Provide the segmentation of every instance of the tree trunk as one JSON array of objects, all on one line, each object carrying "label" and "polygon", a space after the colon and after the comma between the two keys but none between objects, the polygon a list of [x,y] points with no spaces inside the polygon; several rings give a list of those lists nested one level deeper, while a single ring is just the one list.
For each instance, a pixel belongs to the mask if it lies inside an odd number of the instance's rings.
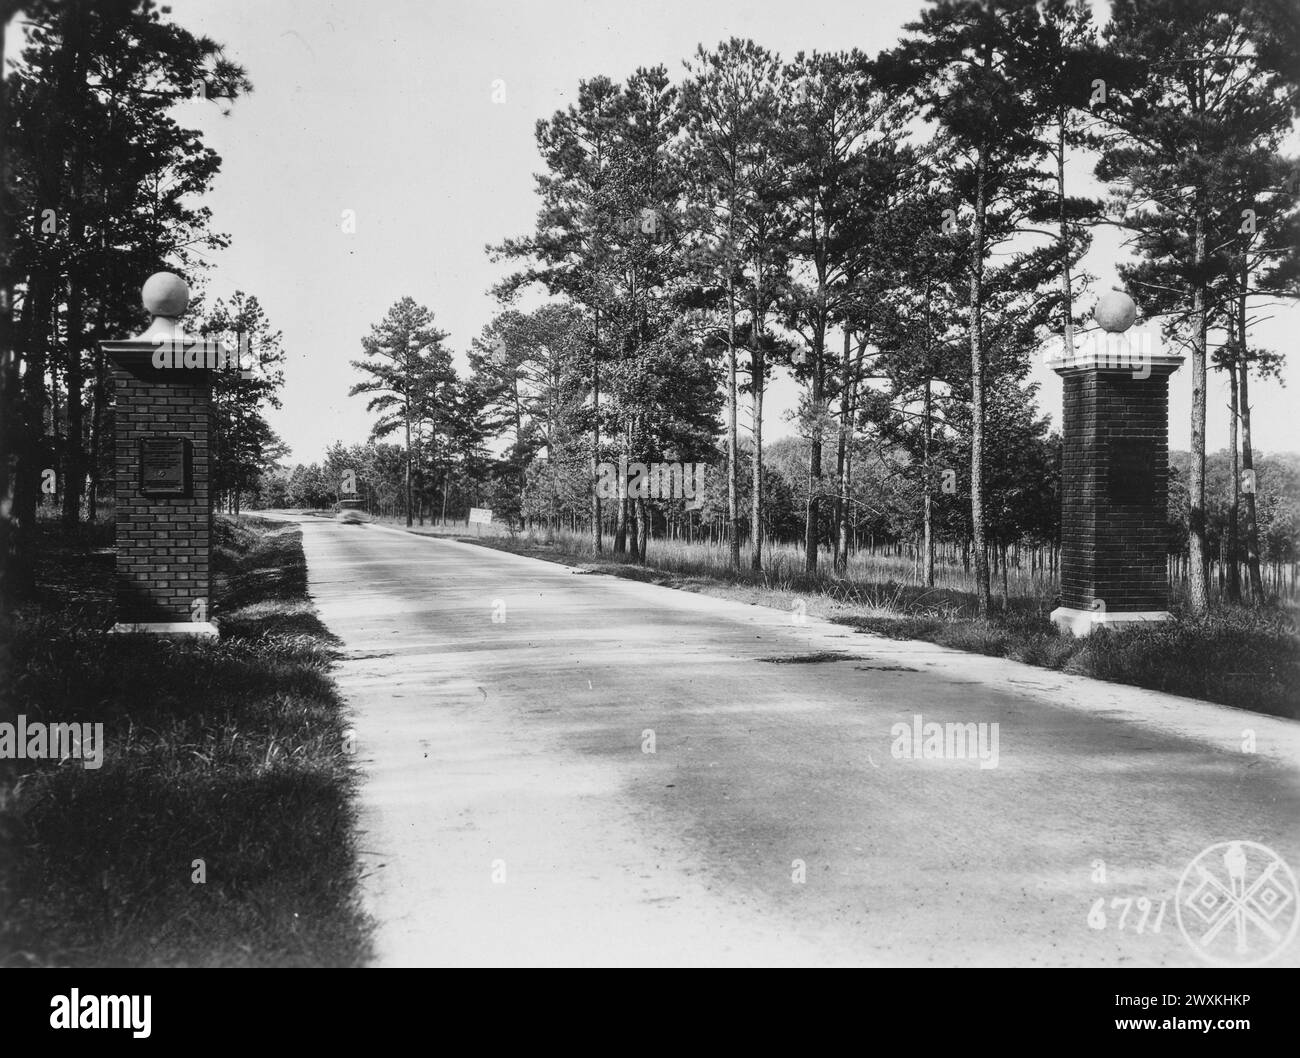
[{"label": "tree trunk", "polygon": [[13,430],[16,469],[13,486],[13,545],[7,578],[11,583],[15,597],[26,597],[34,591],[35,522],[44,442],[44,413],[46,404],[45,373],[48,297],[46,293],[48,282],[43,273],[30,276],[23,306],[22,323],[25,368],[21,381],[21,420]]},{"label": "tree trunk", "polygon": [[[1238,297],[1237,314],[1238,333],[1240,344],[1237,365],[1239,377],[1238,405],[1241,428],[1241,466],[1243,474],[1248,471],[1253,475],[1253,456],[1251,432],[1251,413],[1248,384],[1249,364],[1247,341],[1246,293],[1248,280],[1248,268],[1243,268],[1242,291]],[[1256,499],[1256,488],[1245,492],[1245,537],[1247,566],[1252,605],[1261,605],[1265,598],[1261,574]]]},{"label": "tree trunk", "polygon": [[405,487],[406,527],[412,527],[414,523],[412,507],[412,463],[411,440],[411,417],[409,391],[409,379],[407,383],[408,389],[405,406]]},{"label": "tree trunk", "polygon": [[1194,227],[1194,268],[1198,277],[1194,287],[1192,309],[1193,338],[1191,367],[1192,385],[1190,477],[1188,485],[1189,501],[1189,600],[1193,613],[1202,614],[1208,611],[1209,602],[1206,536],[1205,494],[1206,459],[1205,431],[1206,427],[1206,366],[1207,323],[1205,282],[1200,273],[1205,256],[1205,238],[1203,208],[1198,201]]},{"label": "tree trunk", "polygon": [[[9,168],[7,94],[6,78],[0,73],[0,686],[11,687],[12,608],[15,596],[12,580],[14,533],[14,479],[15,434],[22,426],[19,401],[18,357],[14,335],[12,309],[13,281],[10,265],[11,231],[8,189],[10,185]],[[6,25],[12,11],[7,3],[0,13],[0,56],[5,55]]]},{"label": "tree trunk", "polygon": [[1238,434],[1239,410],[1239,388],[1234,355],[1228,362],[1230,382],[1230,423],[1229,440],[1231,471],[1231,495],[1225,544],[1226,599],[1229,603],[1239,604],[1241,600],[1240,571],[1238,561],[1238,532],[1240,497],[1240,480]]},{"label": "tree trunk", "polygon": [[599,424],[600,381],[599,368],[599,336],[600,317],[598,308],[595,312],[595,321],[592,352],[592,373],[593,407],[591,476],[592,484],[591,521],[592,544],[594,552],[598,554],[603,550],[600,495],[595,484],[599,479],[600,445]]},{"label": "tree trunk", "polygon": [[[65,527],[74,527],[79,520],[85,475],[82,402],[83,373],[82,356],[84,321],[84,294],[78,258],[74,258],[69,270],[67,321],[65,329],[67,408],[67,427],[62,476],[62,520]],[[84,145],[79,140],[74,143],[71,181],[72,211],[68,221],[71,246],[79,248],[85,243],[85,226],[83,210],[85,155]]]},{"label": "tree trunk", "polygon": [[734,282],[728,262],[728,334],[727,357],[727,476],[728,514],[731,532],[730,547],[730,561],[733,569],[740,569],[740,524],[738,506],[737,374],[735,338],[735,305]]},{"label": "tree trunk", "polygon": [[[517,453],[522,453],[522,412],[519,391],[518,379],[517,374],[512,380],[512,387],[514,402],[515,434],[515,445]],[[518,474],[519,492],[519,502],[521,518],[521,527],[526,526],[527,522],[525,513],[528,509],[527,474],[527,466],[521,464]],[[432,441],[436,455],[437,437],[436,422],[433,428]],[[432,504],[429,511],[432,520]]]},{"label": "tree trunk", "polygon": [[1009,609],[1008,555],[1008,547],[1003,543],[999,548],[1000,567],[1001,579],[1002,609],[1005,614]]},{"label": "tree trunk", "polygon": [[851,336],[846,329],[844,363],[845,373],[841,403],[839,481],[838,523],[834,569],[841,574],[846,574],[852,528],[852,489],[851,484],[853,453],[854,421],[856,406],[856,385],[866,341],[865,337],[860,340],[855,364],[850,361]]},{"label": "tree trunk", "polygon": [[985,208],[984,180],[986,160],[985,152],[982,147],[978,156],[970,286],[970,340],[972,396],[971,421],[971,505],[978,616],[987,616],[990,609],[991,591],[984,525],[983,494],[984,369],[982,347],[982,281],[984,250]]},{"label": "tree trunk", "polygon": [[620,493],[616,507],[613,552],[620,555],[627,553],[628,514],[629,499],[621,493],[626,487],[626,480],[620,477],[619,487]]},{"label": "tree trunk", "polygon": [[924,584],[928,587],[934,587],[935,565],[932,501],[934,482],[934,473],[931,458],[933,409],[932,377],[934,373],[931,312],[932,304],[932,287],[927,283],[925,309],[925,380],[923,398],[923,469],[924,481],[923,498]]},{"label": "tree trunk", "polygon": [[933,587],[935,582],[935,543],[933,535],[932,511],[933,471],[931,465],[931,437],[932,395],[931,380],[927,375],[924,391],[923,404],[923,472],[924,480],[923,503],[923,542],[924,584],[928,587]]},{"label": "tree trunk", "polygon": [[105,333],[105,304],[101,297],[98,308],[94,339],[92,345],[94,352],[94,382],[92,388],[91,423],[91,443],[88,458],[88,481],[87,498],[88,522],[97,521],[101,484],[101,463],[104,444],[104,421],[106,410],[107,383],[106,378],[106,358],[99,344]]},{"label": "tree trunk", "polygon": [[67,391],[67,425],[61,483],[62,503],[62,521],[65,527],[74,527],[79,520],[83,489],[84,475],[82,395],[83,381],[82,359],[83,297],[80,283],[74,279],[70,282],[65,341],[67,360],[65,379]]},{"label": "tree trunk", "polygon": [[761,341],[755,336],[755,348],[751,353],[753,396],[753,437],[751,503],[751,571],[761,571],[763,567],[762,556],[763,526],[762,450],[762,427],[764,384],[764,358],[760,348]]},{"label": "tree trunk", "polygon": [[822,444],[820,410],[823,391],[824,367],[825,328],[823,320],[815,326],[813,348],[813,372],[810,398],[813,411],[817,416],[816,431],[810,439],[809,452],[808,494],[804,535],[805,572],[811,574],[816,572],[818,563],[820,516],[819,507],[822,476]]},{"label": "tree trunk", "polygon": [[1064,307],[1064,322],[1063,326],[1066,358],[1074,358],[1074,340],[1072,310],[1072,282],[1070,260],[1070,246],[1068,224],[1066,212],[1065,177],[1065,139],[1067,112],[1063,106],[1058,111],[1057,174],[1058,214],[1062,252],[1061,284]]},{"label": "tree trunk", "polygon": [[809,470],[807,478],[808,494],[805,517],[804,538],[804,547],[805,553],[804,568],[806,573],[816,573],[818,561],[819,494],[821,486],[822,441],[818,435],[810,439],[809,456]]},{"label": "tree trunk", "polygon": [[841,363],[841,402],[837,436],[836,488],[834,505],[833,569],[836,574],[843,573],[842,554],[847,554],[846,531],[848,496],[847,473],[849,425],[850,412],[848,386],[850,366],[851,334],[846,325],[844,336]]}]

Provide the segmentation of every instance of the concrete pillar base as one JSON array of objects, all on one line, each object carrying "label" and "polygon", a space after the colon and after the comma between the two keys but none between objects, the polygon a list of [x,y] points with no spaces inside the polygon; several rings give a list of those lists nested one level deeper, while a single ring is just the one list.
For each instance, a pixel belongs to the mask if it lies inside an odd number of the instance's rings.
[{"label": "concrete pillar base", "polygon": [[117,622],[110,631],[110,634],[139,634],[204,638],[217,638],[219,634],[218,628],[210,622],[155,622],[129,623]]},{"label": "concrete pillar base", "polygon": [[1101,610],[1081,610],[1065,607],[1057,607],[1049,616],[1052,623],[1061,630],[1076,636],[1085,636],[1098,627],[1112,627],[1133,622],[1159,622],[1172,620],[1172,614],[1167,611],[1114,612]]}]

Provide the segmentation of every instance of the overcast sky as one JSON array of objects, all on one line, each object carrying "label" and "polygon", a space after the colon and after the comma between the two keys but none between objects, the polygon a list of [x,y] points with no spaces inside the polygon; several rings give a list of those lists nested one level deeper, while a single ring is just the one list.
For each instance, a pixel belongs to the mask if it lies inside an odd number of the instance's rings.
[{"label": "overcast sky", "polygon": [[[431,308],[463,367],[465,349],[496,311],[488,290],[506,269],[488,262],[483,246],[532,230],[537,204],[533,174],[541,168],[532,133],[536,121],[575,101],[578,81],[603,73],[621,81],[638,67],[665,63],[674,77],[699,43],[710,46],[731,35],[746,36],[788,58],[799,50],[859,48],[872,55],[894,43],[922,6],[921,0],[827,0],[799,5],[783,0],[657,0],[653,3],[598,3],[576,0],[419,2],[415,0],[174,0],[174,16],[183,26],[217,39],[248,72],[255,90],[223,118],[214,104],[189,103],[177,117],[198,129],[225,160],[209,203],[216,228],[232,236],[232,246],[211,259],[210,296],[242,290],[256,295],[284,337],[288,358],[283,410],[269,417],[299,462],[317,461],[330,441],[364,441],[370,428],[362,397],[348,398],[361,339],[395,301],[408,294]],[[1294,391],[1257,383],[1253,390],[1257,448],[1300,450]],[[1291,305],[1255,332],[1254,342],[1295,353],[1300,309]],[[1183,449],[1189,444],[1190,372],[1184,367],[1174,377],[1170,444]],[[1102,280],[1085,305],[1112,282],[1119,235],[1104,229],[1086,263]],[[781,414],[794,405],[794,385],[782,378],[768,397],[765,433],[770,439],[790,432]],[[1212,379],[1209,442],[1214,449],[1226,445],[1226,385]],[[1055,374],[1036,366],[1041,408],[1059,420],[1061,387]],[[342,231],[344,210],[355,211],[356,234]],[[493,102],[493,81],[504,81],[505,102]]]}]

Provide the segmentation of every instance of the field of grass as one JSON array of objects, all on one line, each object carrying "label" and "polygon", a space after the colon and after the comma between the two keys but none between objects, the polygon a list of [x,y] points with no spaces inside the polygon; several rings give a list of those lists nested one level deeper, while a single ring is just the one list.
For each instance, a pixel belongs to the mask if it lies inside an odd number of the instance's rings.
[{"label": "field of grass", "polygon": [[861,552],[851,557],[844,577],[827,572],[830,554],[823,555],[823,568],[811,577],[802,571],[802,553],[793,545],[776,545],[768,551],[763,572],[731,568],[724,548],[680,541],[651,540],[645,567],[608,551],[596,556],[588,537],[571,533],[467,533],[463,527],[425,528],[429,532],[555,561],[567,562],[603,573],[790,610],[795,607],[860,630],[894,638],[923,640],[970,652],[1003,657],[1042,667],[1212,701],[1266,714],[1300,719],[1300,636],[1294,610],[1218,606],[1205,617],[1190,616],[1181,602],[1174,604],[1174,622],[1100,630],[1080,639],[1059,633],[1048,617],[1055,604],[1055,584],[1047,576],[1009,569],[1007,604],[987,619],[978,618],[972,578],[957,564],[938,568],[935,588],[920,586],[913,563],[905,558]]},{"label": "field of grass", "polygon": [[[732,583],[757,584],[778,590],[812,591],[837,596],[853,589],[893,593],[946,613],[960,607],[967,595],[973,598],[974,576],[954,560],[936,564],[936,585],[932,588],[922,587],[919,566],[907,557],[861,550],[850,555],[845,575],[831,574],[832,556],[826,547],[820,551],[818,573],[810,577],[803,572],[803,546],[774,540],[764,544],[764,570],[756,573],[748,569],[748,548],[742,547],[742,570],[731,569],[727,547],[706,542],[653,538],[647,547],[647,569],[685,576],[698,576]],[[554,555],[583,559],[596,558],[589,535],[568,530],[534,530],[512,533],[497,524],[477,526],[460,523],[443,526],[431,523],[409,527],[411,532],[521,547],[539,547]],[[1008,569],[1008,587],[1012,606],[1051,609],[1056,583],[1043,572],[1031,571],[1026,567]],[[612,555],[612,540],[607,536],[601,560],[633,564],[631,559]],[[375,519],[380,524],[407,529],[403,518]]]},{"label": "field of grass", "polygon": [[214,553],[219,640],[205,643],[104,635],[111,613],[111,527],[83,530],[73,540],[46,526],[38,569],[41,597],[19,614],[13,644],[14,680],[0,713],[3,721],[102,722],[106,748],[102,768],[85,770],[79,761],[5,761],[0,776],[0,966],[183,966],[360,965],[368,951],[369,926],[357,900],[358,865],[353,835],[354,777],[342,705],[329,675],[333,643],[308,602],[300,530],[276,523],[218,518],[219,544]]}]

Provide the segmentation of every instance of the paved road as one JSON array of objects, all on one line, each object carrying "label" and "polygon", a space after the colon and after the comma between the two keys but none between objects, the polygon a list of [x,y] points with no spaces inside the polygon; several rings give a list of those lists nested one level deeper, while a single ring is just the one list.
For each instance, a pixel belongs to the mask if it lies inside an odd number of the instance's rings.
[{"label": "paved road", "polygon": [[[1179,930],[1173,898],[1186,867],[1206,847],[1233,839],[1262,843],[1300,870],[1300,724],[914,643],[886,641],[811,618],[595,575],[452,541],[304,519],[311,592],[323,620],[346,643],[337,678],[356,716],[368,906],[380,924],[376,962],[383,965],[559,964],[782,965],[1204,965]],[[904,737],[919,722],[986,724],[983,756],[909,759]],[[1248,959],[1267,950],[1265,936],[1245,919]],[[1300,963],[1300,941],[1291,941],[1270,965]],[[1100,899],[1106,926],[1090,929],[1087,916]],[[1225,874],[1221,849],[1209,873]],[[1142,933],[1140,903],[1152,900]],[[1241,752],[1249,729],[1257,751]]]}]

